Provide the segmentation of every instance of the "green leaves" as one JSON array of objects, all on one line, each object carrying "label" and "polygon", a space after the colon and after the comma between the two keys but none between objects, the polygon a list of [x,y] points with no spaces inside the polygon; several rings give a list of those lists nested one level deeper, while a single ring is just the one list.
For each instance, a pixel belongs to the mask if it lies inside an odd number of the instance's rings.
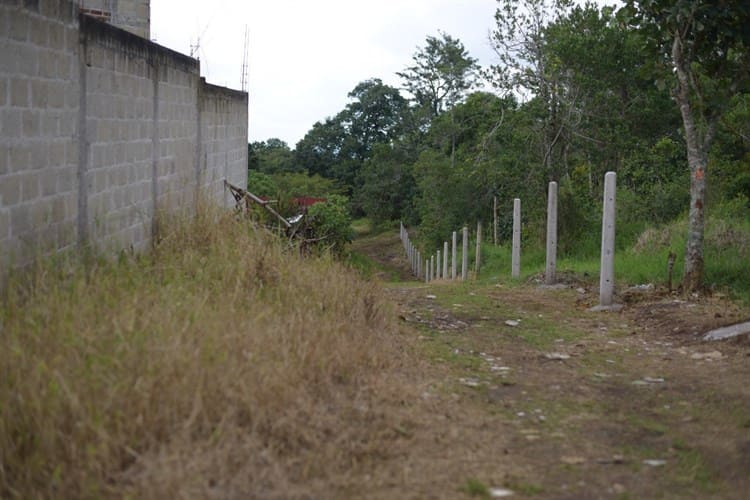
[{"label": "green leaves", "polygon": [[413,57],[414,64],[408,67],[402,72],[396,72],[404,81],[406,90],[412,95],[416,104],[429,110],[432,116],[437,116],[446,110],[451,108],[475,85],[479,68],[476,59],[471,57],[461,41],[441,31],[439,37],[427,36],[425,47],[419,48]]}]

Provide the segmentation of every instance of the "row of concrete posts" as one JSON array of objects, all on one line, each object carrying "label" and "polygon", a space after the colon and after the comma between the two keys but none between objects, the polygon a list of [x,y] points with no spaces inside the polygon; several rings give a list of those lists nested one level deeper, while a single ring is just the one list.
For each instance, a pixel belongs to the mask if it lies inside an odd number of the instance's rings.
[{"label": "row of concrete posts", "polygon": [[[603,203],[602,236],[600,270],[600,306],[606,308],[613,305],[614,289],[615,220],[616,216],[615,200],[616,186],[616,172],[607,172],[605,177]],[[401,223],[400,234],[412,271],[417,278],[428,282],[439,279],[457,279],[457,232],[452,232],[452,245],[450,255],[447,240],[443,245],[443,249],[428,257],[423,256],[413,243],[405,226]],[[552,285],[556,283],[557,224],[558,188],[557,182],[549,182],[548,190],[545,278],[545,284]],[[513,204],[513,220],[511,274],[513,278],[520,278],[521,264],[521,200],[516,198]],[[463,227],[461,280],[466,280],[468,275],[468,248],[469,232],[468,227]],[[481,221],[477,228],[475,267],[478,275],[480,267]],[[449,261],[451,271],[449,276]]]}]

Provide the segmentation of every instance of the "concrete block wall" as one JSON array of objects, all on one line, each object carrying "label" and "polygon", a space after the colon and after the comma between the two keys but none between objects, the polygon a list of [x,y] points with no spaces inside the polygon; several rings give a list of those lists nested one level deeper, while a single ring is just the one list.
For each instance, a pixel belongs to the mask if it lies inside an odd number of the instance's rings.
[{"label": "concrete block wall", "polygon": [[230,206],[222,185],[224,178],[243,186],[247,180],[247,94],[206,84],[201,78],[198,61],[86,16],[79,16],[75,4],[66,0],[3,0],[0,4],[0,260],[0,276],[8,264],[24,265],[35,255],[90,244],[104,250],[147,247],[152,240],[159,210],[192,210],[200,190],[212,200]]},{"label": "concrete block wall", "polygon": [[74,247],[77,240],[78,203],[77,196],[79,90],[77,13],[71,3],[46,1],[28,2],[5,1],[0,4],[0,271],[9,264],[26,265],[36,254]]},{"label": "concrete block wall", "polygon": [[201,112],[202,170],[200,174],[201,184],[206,185],[206,191],[216,202],[223,200],[224,206],[231,206],[233,199],[223,183],[224,179],[236,186],[244,188],[247,184],[247,137],[248,131],[247,108],[247,94],[222,87],[214,86],[203,82],[200,105]]}]

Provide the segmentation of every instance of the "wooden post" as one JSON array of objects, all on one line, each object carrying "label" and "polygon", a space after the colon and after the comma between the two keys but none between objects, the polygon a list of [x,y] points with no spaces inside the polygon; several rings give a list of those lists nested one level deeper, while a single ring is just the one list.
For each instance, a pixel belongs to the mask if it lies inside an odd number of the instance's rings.
[{"label": "wooden post", "polygon": [[613,304],[614,287],[614,264],[615,242],[615,218],[616,210],[615,206],[616,184],[616,172],[607,172],[605,176],[603,206],[602,235],[601,260],[600,271],[600,306],[610,306]]},{"label": "wooden post", "polygon": [[546,266],[545,267],[545,283],[550,286],[556,282],[556,260],[557,238],[557,182],[550,182],[548,188],[547,226]]},{"label": "wooden post", "polygon": [[482,229],[482,225],[481,221],[478,221],[477,226],[476,246],[475,259],[475,271],[476,277],[478,280],[481,264],[481,251]]},{"label": "wooden post", "polygon": [[520,278],[521,237],[521,200],[517,198],[514,199],[513,220],[512,258],[512,278]]},{"label": "wooden post", "polygon": [[457,232],[453,230],[452,235],[452,249],[451,272],[451,279],[455,280],[457,275]]},{"label": "wooden post", "polygon": [[440,274],[441,268],[441,251],[437,249],[436,274],[436,279],[440,279],[441,277],[441,272]]},{"label": "wooden post", "polygon": [[417,272],[416,274],[418,279],[422,279],[422,267],[421,254],[422,253],[417,250],[416,252]]},{"label": "wooden post", "polygon": [[448,279],[448,241],[444,242],[443,253],[443,269],[442,271],[443,279]]},{"label": "wooden post", "polygon": [[465,281],[467,279],[468,269],[468,227],[464,226],[463,229],[462,254],[462,281]]}]

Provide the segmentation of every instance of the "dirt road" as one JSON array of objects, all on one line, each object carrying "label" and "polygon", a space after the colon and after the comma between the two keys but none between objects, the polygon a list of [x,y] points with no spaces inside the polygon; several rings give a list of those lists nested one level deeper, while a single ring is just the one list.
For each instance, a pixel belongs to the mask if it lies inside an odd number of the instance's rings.
[{"label": "dirt road", "polygon": [[687,301],[674,295],[633,294],[620,312],[594,313],[587,310],[596,300],[594,283],[579,282],[560,288],[544,288],[534,283],[515,284],[505,277],[476,283],[434,282],[429,285],[409,280],[397,235],[358,239],[354,249],[378,262],[383,276],[401,276],[405,281],[383,283],[419,361],[419,398],[402,425],[403,440],[389,459],[374,464],[365,478],[367,486],[363,496],[382,498],[442,498],[524,496],[547,498],[747,498],[750,487],[750,343],[747,338],[704,344],[698,335],[713,327],[748,319],[750,312],[720,298]]}]

